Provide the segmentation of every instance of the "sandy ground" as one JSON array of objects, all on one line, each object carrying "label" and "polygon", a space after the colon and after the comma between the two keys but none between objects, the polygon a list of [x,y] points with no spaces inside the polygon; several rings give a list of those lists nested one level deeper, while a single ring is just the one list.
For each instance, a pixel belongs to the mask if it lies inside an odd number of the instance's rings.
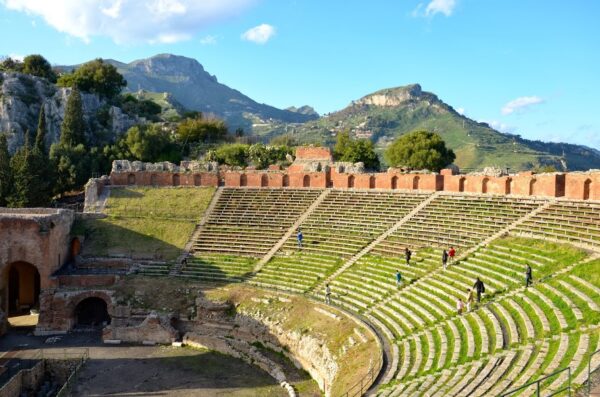
[{"label": "sandy ground", "polygon": [[39,316],[38,314],[34,314],[32,315],[26,315],[10,317],[8,319],[10,326],[15,327],[32,327],[36,325],[37,325]]}]

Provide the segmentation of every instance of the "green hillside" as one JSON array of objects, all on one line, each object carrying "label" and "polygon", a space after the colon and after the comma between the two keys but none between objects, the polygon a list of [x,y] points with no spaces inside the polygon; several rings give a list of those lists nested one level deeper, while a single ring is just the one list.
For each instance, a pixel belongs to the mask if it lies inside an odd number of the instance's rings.
[{"label": "green hillside", "polygon": [[494,166],[508,168],[512,171],[525,170],[550,165],[559,170],[578,170],[594,168],[600,168],[600,152],[582,146],[529,141],[516,136],[500,133],[484,123],[479,123],[459,114],[450,106],[441,101],[434,94],[422,91],[419,84],[377,91],[353,102],[342,110],[303,124],[280,124],[254,129],[256,133],[265,139],[287,132],[292,132],[300,143],[316,143],[330,145],[335,142],[337,132],[349,129],[354,137],[369,138],[376,143],[377,150],[381,152],[398,136],[417,129],[424,129],[438,132],[457,155],[456,164],[463,169],[481,169],[487,166]]}]

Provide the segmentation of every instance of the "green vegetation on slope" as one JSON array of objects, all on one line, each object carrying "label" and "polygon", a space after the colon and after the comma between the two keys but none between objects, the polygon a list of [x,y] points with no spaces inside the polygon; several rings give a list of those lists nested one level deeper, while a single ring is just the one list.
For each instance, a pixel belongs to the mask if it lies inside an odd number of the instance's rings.
[{"label": "green vegetation on slope", "polygon": [[156,257],[171,261],[178,256],[194,230],[196,223],[201,217],[208,206],[214,192],[213,187],[193,188],[120,188],[112,189],[106,210],[108,217],[100,220],[78,220],[72,233],[85,236],[82,255],[87,256],[124,255],[136,257]]}]

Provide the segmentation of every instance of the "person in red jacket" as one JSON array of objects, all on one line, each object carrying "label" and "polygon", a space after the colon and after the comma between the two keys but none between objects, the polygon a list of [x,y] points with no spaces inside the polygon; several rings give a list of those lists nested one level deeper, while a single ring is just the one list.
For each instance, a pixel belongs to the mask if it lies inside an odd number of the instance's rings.
[{"label": "person in red jacket", "polygon": [[449,260],[451,264],[452,262],[453,264],[456,253],[456,252],[453,246],[451,246],[448,252]]}]

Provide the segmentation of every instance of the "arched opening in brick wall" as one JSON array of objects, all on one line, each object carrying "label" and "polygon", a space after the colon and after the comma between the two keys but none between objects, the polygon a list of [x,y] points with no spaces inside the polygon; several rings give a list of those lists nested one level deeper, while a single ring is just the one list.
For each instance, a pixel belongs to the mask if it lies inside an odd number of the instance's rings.
[{"label": "arched opening in brick wall", "polygon": [[202,182],[202,180],[201,175],[194,175],[194,185],[197,186],[201,186]]},{"label": "arched opening in brick wall", "polygon": [[488,193],[488,190],[489,178],[484,178],[482,182],[482,193]]},{"label": "arched opening in brick wall", "polygon": [[397,189],[398,187],[398,178],[397,176],[393,176],[391,180],[391,189]]},{"label": "arched opening in brick wall", "polygon": [[88,297],[79,302],[76,306],[74,311],[75,327],[94,328],[102,328],[111,323],[111,318],[108,312],[108,307],[107,303],[104,299],[97,297]]},{"label": "arched opening in brick wall", "polygon": [[242,174],[240,177],[240,186],[247,186],[248,182],[247,180],[247,176],[246,174]]},{"label": "arched opening in brick wall", "polygon": [[[7,269],[8,280],[7,287],[7,301],[5,307],[9,317],[18,317],[31,315],[31,309],[39,309],[40,279],[40,274],[35,266],[27,262],[19,261],[11,264]],[[37,322],[37,316],[33,325]]]},{"label": "arched opening in brick wall", "polygon": [[287,174],[283,176],[282,182],[282,186],[285,187],[289,187],[289,177]]},{"label": "arched opening in brick wall", "polygon": [[465,190],[465,186],[466,178],[462,177],[459,179],[459,183],[458,190],[460,192],[464,192]]},{"label": "arched opening in brick wall", "polygon": [[537,180],[535,179],[531,179],[529,183],[529,193],[527,193],[531,196],[536,195],[536,186]]},{"label": "arched opening in brick wall", "polygon": [[70,252],[71,258],[74,258],[80,254],[81,250],[81,245],[80,241],[78,237],[74,237],[71,241],[70,248]]},{"label": "arched opening in brick wall", "polygon": [[127,181],[128,185],[135,185],[136,181],[136,179],[135,174],[128,174],[128,176]]},{"label": "arched opening in brick wall", "polygon": [[172,185],[175,186],[179,186],[180,184],[180,176],[178,174],[174,174],[172,180]]},{"label": "arched opening in brick wall", "polygon": [[158,186],[157,174],[151,174],[150,179],[150,184],[153,186]]},{"label": "arched opening in brick wall", "polygon": [[375,176],[371,175],[369,179],[369,187],[370,189],[374,189],[376,186],[376,180]]},{"label": "arched opening in brick wall", "polygon": [[420,181],[420,177],[419,176],[415,176],[413,179],[412,184],[412,189],[415,190],[419,190]]},{"label": "arched opening in brick wall", "polygon": [[310,176],[308,175],[304,175],[303,180],[303,187],[310,187]]},{"label": "arched opening in brick wall", "polygon": [[355,184],[355,177],[354,175],[350,175],[348,179],[348,187],[350,188],[354,188]]},{"label": "arched opening in brick wall", "polygon": [[587,179],[584,181],[583,188],[583,200],[589,200],[591,191],[592,183],[591,179]]},{"label": "arched opening in brick wall", "polygon": [[261,187],[267,187],[268,185],[268,175],[266,174],[262,174],[261,177]]},{"label": "arched opening in brick wall", "polygon": [[507,178],[506,182],[505,183],[505,190],[506,194],[512,194],[513,182],[512,178]]}]

